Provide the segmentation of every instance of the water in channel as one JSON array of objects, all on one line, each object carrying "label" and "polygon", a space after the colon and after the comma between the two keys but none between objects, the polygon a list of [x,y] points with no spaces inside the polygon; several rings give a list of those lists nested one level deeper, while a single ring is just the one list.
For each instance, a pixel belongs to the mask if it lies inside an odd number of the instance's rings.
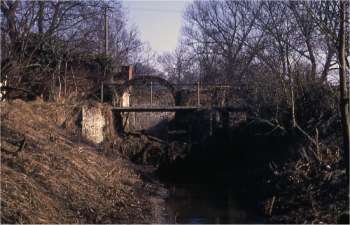
[{"label": "water in channel", "polygon": [[169,185],[169,197],[166,201],[166,208],[165,223],[197,224],[201,224],[236,223],[262,223],[263,221],[251,207],[243,206],[239,204],[231,188],[213,185],[199,184],[183,184],[181,185],[177,184],[175,185]]}]

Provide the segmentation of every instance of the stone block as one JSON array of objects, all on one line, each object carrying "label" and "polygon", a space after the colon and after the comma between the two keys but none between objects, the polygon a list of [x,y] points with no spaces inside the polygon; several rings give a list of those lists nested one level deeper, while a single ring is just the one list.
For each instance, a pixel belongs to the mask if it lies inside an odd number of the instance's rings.
[{"label": "stone block", "polygon": [[95,106],[83,106],[82,109],[82,133],[84,137],[93,142],[97,144],[101,143],[104,139],[104,129],[106,125],[106,120],[101,109],[101,107]]}]

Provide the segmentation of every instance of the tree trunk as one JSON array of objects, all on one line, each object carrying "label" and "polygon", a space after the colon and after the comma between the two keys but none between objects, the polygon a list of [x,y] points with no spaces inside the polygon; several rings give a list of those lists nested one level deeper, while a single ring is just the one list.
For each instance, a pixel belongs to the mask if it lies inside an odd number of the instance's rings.
[{"label": "tree trunk", "polygon": [[310,40],[311,42],[310,37],[305,37],[306,39],[306,43],[309,54],[311,65],[311,72],[310,70],[311,79],[312,81],[316,81],[316,61],[312,47],[310,42]]},{"label": "tree trunk", "polygon": [[333,57],[335,53],[335,50],[329,45],[331,44],[327,44],[327,48],[328,50],[326,58],[326,62],[325,62],[321,77],[321,82],[327,82],[328,73],[331,66],[331,62]]},{"label": "tree trunk", "polygon": [[1,1],[1,10],[4,16],[6,17],[7,21],[8,31],[11,43],[13,46],[12,50],[13,49],[15,49],[14,47],[17,40],[18,34],[16,26],[16,11],[18,7],[19,3],[19,1],[6,2],[6,7],[4,2]]},{"label": "tree trunk", "polygon": [[37,25],[39,34],[43,34],[44,28],[43,29],[44,25],[44,17],[45,1],[39,1],[38,4],[39,5],[38,16]]},{"label": "tree trunk", "polygon": [[339,43],[338,52],[339,61],[340,67],[339,71],[340,91],[340,106],[342,126],[343,140],[343,153],[344,159],[343,161],[346,167],[347,175],[349,177],[349,166],[350,136],[349,138],[350,132],[350,126],[349,101],[348,78],[348,74],[346,60],[347,53],[346,46],[346,37],[347,33],[346,29],[347,11],[347,1],[340,0],[340,28],[338,36]]}]

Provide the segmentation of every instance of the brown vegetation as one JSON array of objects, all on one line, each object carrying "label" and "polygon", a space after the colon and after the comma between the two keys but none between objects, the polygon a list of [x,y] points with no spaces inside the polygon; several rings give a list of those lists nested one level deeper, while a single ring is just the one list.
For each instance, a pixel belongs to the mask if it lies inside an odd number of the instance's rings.
[{"label": "brown vegetation", "polygon": [[46,104],[38,101],[30,103],[18,100],[1,104],[1,223],[135,223],[157,221],[153,216],[153,205],[150,200],[148,192],[144,187],[145,183],[141,179],[134,167],[124,160],[115,158],[107,158],[99,153],[94,145],[72,138],[70,131],[59,128],[57,124],[63,124],[62,112],[69,112],[69,107],[65,109],[58,104]]},{"label": "brown vegetation", "polygon": [[[13,1],[1,0],[1,98],[8,101],[1,104],[1,222],[16,223],[60,223],[148,222],[152,219],[142,214],[153,209],[142,205],[150,203],[144,193],[140,194],[136,189],[142,190],[143,183],[133,168],[122,157],[146,164],[153,160],[160,162],[159,151],[168,154],[172,148],[170,144],[150,141],[147,136],[142,134],[121,138],[114,134],[114,118],[108,108],[103,112],[107,115],[109,137],[103,149],[98,149],[80,137],[79,117],[80,107],[78,103],[84,100],[98,99],[101,82],[111,75],[120,72],[123,64],[136,63],[135,70],[139,74],[159,72],[154,68],[143,64],[142,53],[143,48],[135,30],[127,28],[123,7],[118,1]],[[268,125],[272,132],[282,130],[290,136],[302,136],[302,141],[297,141],[293,157],[283,165],[270,166],[274,176],[271,180],[270,193],[266,211],[272,222],[335,222],[340,210],[348,209],[348,174],[344,175],[344,169],[349,170],[349,22],[349,1],[195,1],[188,6],[184,15],[183,35],[179,46],[175,51],[159,57],[158,64],[163,67],[163,76],[173,83],[182,84],[191,83],[228,85],[234,88],[213,96],[203,94],[203,100],[213,105],[245,104],[250,108],[249,116]],[[159,90],[159,96],[152,97],[152,103],[173,104],[173,99]],[[142,98],[133,98],[130,102],[138,105],[151,102],[150,97],[139,91],[133,91],[135,95],[139,94]],[[109,23],[105,28],[110,32],[103,37],[104,12],[108,15]],[[13,99],[33,100],[39,97],[44,100],[27,103]],[[195,105],[197,100],[193,96],[183,100]],[[108,40],[109,51],[101,47],[104,40]],[[255,158],[259,151],[251,153],[250,157]],[[112,99],[105,97],[105,103]]]},{"label": "brown vegetation", "polygon": [[312,140],[306,140],[305,145],[298,148],[299,155],[294,159],[278,165],[272,161],[268,164],[272,175],[265,181],[269,196],[266,200],[265,210],[268,217],[268,221],[272,223],[348,223],[349,219],[348,210],[349,199],[348,198],[348,185],[346,173],[341,163],[341,152],[336,141],[334,141],[335,135],[328,136],[328,146],[322,145],[318,142],[317,136]]}]

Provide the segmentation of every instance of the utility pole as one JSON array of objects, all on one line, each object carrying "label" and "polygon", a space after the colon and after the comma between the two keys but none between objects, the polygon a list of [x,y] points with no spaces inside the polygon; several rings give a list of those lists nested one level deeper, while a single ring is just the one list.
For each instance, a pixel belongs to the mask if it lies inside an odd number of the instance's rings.
[{"label": "utility pole", "polygon": [[105,47],[104,45],[105,49],[104,49],[105,51],[105,56],[109,55],[108,54],[108,22],[107,9],[108,9],[106,5],[104,13],[104,19],[105,25],[104,23],[105,39]]},{"label": "utility pole", "polygon": [[107,4],[104,9],[104,34],[105,32],[104,41],[104,49],[105,61],[103,71],[103,78],[101,82],[101,103],[103,103],[104,92],[103,88],[104,89],[103,79],[105,79],[107,74],[107,65],[108,47],[108,20],[107,11],[108,9]]}]

